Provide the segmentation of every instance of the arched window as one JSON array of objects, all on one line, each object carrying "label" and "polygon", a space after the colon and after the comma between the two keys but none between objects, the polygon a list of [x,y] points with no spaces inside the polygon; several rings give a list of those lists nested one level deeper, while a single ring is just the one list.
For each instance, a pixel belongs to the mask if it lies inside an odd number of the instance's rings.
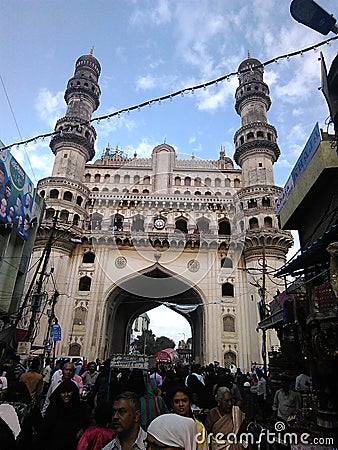
[{"label": "arched window", "polygon": [[224,268],[233,268],[233,263],[231,259],[229,258],[225,258],[221,259],[221,267]]},{"label": "arched window", "polygon": [[210,178],[206,178],[205,181],[205,186],[206,186],[210,187],[211,185],[211,179]]},{"label": "arched window", "polygon": [[59,195],[59,191],[56,189],[52,189],[50,192],[50,198],[53,199],[57,199]]},{"label": "arched window", "polygon": [[67,201],[72,201],[73,197],[73,195],[70,191],[66,191],[65,193],[64,191],[63,199]]},{"label": "arched window", "polygon": [[138,189],[134,189],[133,188],[132,193],[137,194],[139,193],[139,190]]},{"label": "arched window", "polygon": [[234,178],[234,187],[236,188],[240,187],[240,179],[236,178],[235,180]]},{"label": "arched window", "polygon": [[119,231],[117,232],[123,231],[123,224],[124,216],[117,213],[116,215],[112,217],[111,222],[111,229],[114,231]]},{"label": "arched window", "polygon": [[112,191],[114,193],[118,193],[119,191],[119,189],[117,188],[113,188]]},{"label": "arched window", "polygon": [[197,220],[197,228],[198,232],[200,232],[205,233],[209,231],[209,221],[205,218],[203,217]]},{"label": "arched window", "polygon": [[119,174],[115,174],[114,177],[114,182],[115,184],[119,184],[120,182],[120,176]]},{"label": "arched window", "polygon": [[197,177],[198,178],[195,178],[194,182],[194,186],[199,187],[201,186],[201,178]]},{"label": "arched window", "polygon": [[68,355],[71,356],[80,356],[81,354],[81,345],[77,343],[74,343],[69,346]]},{"label": "arched window", "polygon": [[90,182],[91,180],[91,176],[88,172],[85,176],[85,182]]},{"label": "arched window", "polygon": [[257,200],[255,199],[251,199],[249,200],[248,201],[248,208],[256,208],[257,206]]},{"label": "arched window", "polygon": [[218,234],[223,235],[230,235],[231,233],[231,228],[230,223],[228,219],[221,219],[219,222]]},{"label": "arched window", "polygon": [[129,175],[125,175],[124,178],[124,183],[125,183],[129,184],[130,182],[130,176]]},{"label": "arched window", "polygon": [[187,189],[184,193],[184,195],[189,195],[192,193],[188,190]]},{"label": "arched window", "polygon": [[258,219],[255,217],[254,217],[249,220],[249,229],[255,229],[259,228]]},{"label": "arched window", "polygon": [[247,140],[253,140],[254,138],[254,134],[255,133],[251,132],[247,134]]},{"label": "arched window", "polygon": [[199,191],[195,191],[194,195],[196,196],[200,196],[201,194],[201,192]]},{"label": "arched window", "polygon": [[95,254],[92,252],[89,251],[87,252],[83,255],[82,263],[94,263],[95,258]]},{"label": "arched window", "polygon": [[264,220],[264,227],[267,228],[272,228],[272,218],[270,217],[265,217]]},{"label": "arched window", "polygon": [[187,221],[183,218],[179,218],[181,219],[177,219],[175,223],[175,231],[180,231],[186,234],[188,233]]},{"label": "arched window", "polygon": [[206,191],[205,194],[205,196],[211,196],[212,195],[210,191]]},{"label": "arched window", "polygon": [[230,187],[231,183],[231,181],[228,177],[226,180],[225,178],[225,187]]},{"label": "arched window", "polygon": [[221,192],[217,191],[215,194],[216,197],[221,197],[222,196]]},{"label": "arched window", "polygon": [[45,191],[43,190],[40,191],[40,195],[43,199],[45,196]]},{"label": "arched window", "polygon": [[145,189],[141,192],[144,194],[149,194],[149,190],[147,189]]},{"label": "arched window", "polygon": [[134,217],[131,227],[131,231],[137,232],[141,232],[144,231],[144,219],[139,215],[138,215]]},{"label": "arched window", "polygon": [[243,145],[244,143],[244,138],[242,135],[240,138],[240,144]]},{"label": "arched window", "polygon": [[60,215],[60,221],[63,222],[68,222],[69,214],[70,213],[66,210],[61,210]]},{"label": "arched window", "polygon": [[99,192],[99,188],[97,187],[95,187],[91,190],[94,192]]},{"label": "arched window", "polygon": [[87,310],[83,307],[79,307],[75,309],[75,312],[73,322],[74,325],[85,325]]},{"label": "arched window", "polygon": [[224,367],[228,369],[229,369],[231,365],[236,365],[236,354],[230,351],[224,354]]},{"label": "arched window", "polygon": [[269,141],[272,141],[272,137],[271,133],[267,133],[267,137]]},{"label": "arched window", "polygon": [[262,206],[265,207],[270,207],[271,205],[270,198],[268,197],[263,197],[262,200]]},{"label": "arched window", "polygon": [[174,195],[180,195],[180,191],[176,191],[178,190],[174,191]]},{"label": "arched window", "polygon": [[221,185],[221,179],[217,178],[215,180],[215,187],[220,187]]},{"label": "arched window", "polygon": [[149,176],[145,176],[143,179],[143,184],[148,185],[150,185],[150,178]]},{"label": "arched window", "polygon": [[234,287],[232,283],[227,282],[222,284],[222,296],[234,297]]},{"label": "arched window", "polygon": [[46,220],[50,220],[54,217],[55,213],[55,210],[52,208],[50,208],[46,210],[46,212],[45,216]]},{"label": "arched window", "polygon": [[186,177],[184,180],[184,185],[186,186],[190,186],[191,184],[191,179],[190,177]]},{"label": "arched window", "polygon": [[79,281],[79,285],[78,290],[81,291],[90,291],[91,287],[91,278],[87,276],[82,276]]},{"label": "arched window", "polygon": [[102,215],[98,213],[94,213],[92,216],[91,221],[91,229],[94,230],[101,230],[102,221],[103,217]]},{"label": "arched window", "polygon": [[139,183],[140,179],[141,178],[137,175],[135,175],[134,178],[134,183],[137,184]]},{"label": "arched window", "polygon": [[264,138],[264,133],[262,131],[258,131],[257,134],[257,138]]},{"label": "arched window", "polygon": [[105,186],[102,190],[102,192],[107,192],[110,190],[106,187]]},{"label": "arched window", "polygon": [[101,175],[99,174],[95,174],[94,178],[95,182],[99,183],[101,178]]},{"label": "arched window", "polygon": [[81,206],[83,201],[83,198],[81,196],[77,196],[76,204],[79,206]]},{"label": "arched window", "polygon": [[224,317],[223,318],[223,331],[226,332],[235,332],[235,320],[233,316],[228,315]]},{"label": "arched window", "polygon": [[110,178],[110,174],[105,174],[104,179],[105,182],[109,182]]},{"label": "arched window", "polygon": [[78,214],[74,214],[73,219],[73,225],[77,226],[79,225],[80,217]]},{"label": "arched window", "polygon": [[180,186],[181,184],[181,178],[177,176],[176,178],[175,176],[174,182],[175,186]]}]

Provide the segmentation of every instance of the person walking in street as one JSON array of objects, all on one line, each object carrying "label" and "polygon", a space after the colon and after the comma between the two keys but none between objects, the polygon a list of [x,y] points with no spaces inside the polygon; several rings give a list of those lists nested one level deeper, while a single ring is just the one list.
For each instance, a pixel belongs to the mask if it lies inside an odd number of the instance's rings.
[{"label": "person walking in street", "polygon": [[301,401],[300,394],[291,390],[291,383],[289,377],[283,376],[281,380],[281,389],[277,390],[274,397],[273,406],[273,410],[277,418],[285,422],[290,415],[301,407]]},{"label": "person walking in street", "polygon": [[172,450],[176,449],[187,450],[196,450],[196,445],[197,429],[195,421],[193,419],[175,414],[164,414],[154,419],[149,425],[147,433],[147,449],[152,450],[163,449]]}]

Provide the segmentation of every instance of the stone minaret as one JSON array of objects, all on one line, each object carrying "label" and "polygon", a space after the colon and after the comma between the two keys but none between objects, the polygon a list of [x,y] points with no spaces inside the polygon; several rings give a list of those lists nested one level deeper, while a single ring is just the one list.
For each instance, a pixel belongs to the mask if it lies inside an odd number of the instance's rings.
[{"label": "stone minaret", "polygon": [[89,197],[89,189],[83,184],[85,165],[88,161],[92,160],[95,154],[94,145],[96,138],[96,131],[90,123],[93,112],[98,108],[101,91],[98,82],[101,70],[98,60],[93,56],[91,51],[89,55],[83,55],[76,61],[74,75],[68,82],[64,97],[67,104],[66,115],[57,121],[55,128],[56,133],[51,140],[50,146],[55,156],[52,176],[41,180],[38,186],[40,194],[45,197],[47,206],[46,218],[50,219],[55,211],[59,211],[59,220],[81,226],[88,220],[88,214],[85,208]]},{"label": "stone minaret", "polygon": [[[257,303],[260,299],[259,286],[263,288],[263,258],[266,264],[265,285],[265,303],[270,302],[278,287],[272,273],[284,263],[287,252],[293,243],[290,233],[280,230],[276,214],[275,202],[282,190],[274,184],[273,164],[278,160],[280,152],[277,142],[277,133],[275,128],[268,123],[267,114],[271,104],[268,85],[263,81],[264,68],[259,60],[252,58],[248,54],[248,59],[244,60],[238,68],[239,78],[239,86],[236,91],[236,101],[235,108],[241,119],[241,127],[234,135],[235,150],[234,159],[242,169],[242,188],[237,192],[244,219],[239,222],[239,231],[245,232],[244,258],[248,276],[255,288],[253,297],[254,301],[250,301],[251,317],[257,316],[259,322]],[[278,343],[269,334],[267,340],[267,348]],[[257,360],[261,358],[261,348],[257,348]],[[252,338],[257,337],[257,333],[255,329],[251,330]],[[283,291],[283,284],[279,288]]]}]

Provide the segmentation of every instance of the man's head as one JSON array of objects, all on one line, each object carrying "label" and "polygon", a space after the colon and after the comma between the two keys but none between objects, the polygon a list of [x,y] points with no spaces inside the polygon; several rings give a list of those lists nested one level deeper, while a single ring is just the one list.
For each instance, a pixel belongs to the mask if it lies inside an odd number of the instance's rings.
[{"label": "man's head", "polygon": [[66,362],[63,366],[62,369],[62,373],[63,379],[72,379],[75,373],[75,368],[74,364],[70,362]]},{"label": "man's head", "polygon": [[120,435],[127,435],[132,433],[139,429],[140,415],[141,406],[139,398],[137,394],[133,392],[126,391],[118,395],[115,399],[113,404],[112,423],[113,428],[116,433]]},{"label": "man's head", "polygon": [[290,378],[286,376],[282,376],[281,379],[281,388],[282,388],[284,392],[288,393],[290,389],[291,383],[291,382]]},{"label": "man's head", "polygon": [[96,363],[94,362],[90,362],[87,364],[87,368],[90,373],[94,373],[96,370]]},{"label": "man's head", "polygon": [[7,199],[9,199],[9,198],[11,194],[11,181],[9,180],[8,179],[5,185],[5,194],[4,194]]}]

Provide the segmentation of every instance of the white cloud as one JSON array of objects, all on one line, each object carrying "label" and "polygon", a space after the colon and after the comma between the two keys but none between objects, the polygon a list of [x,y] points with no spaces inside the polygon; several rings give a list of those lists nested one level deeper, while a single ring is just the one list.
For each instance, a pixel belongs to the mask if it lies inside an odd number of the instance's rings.
[{"label": "white cloud", "polygon": [[149,75],[145,75],[147,76],[142,76],[137,79],[136,82],[136,90],[145,90],[154,88],[156,85],[156,80],[153,76]]},{"label": "white cloud", "polygon": [[53,129],[57,120],[64,115],[66,106],[63,96],[64,96],[64,92],[60,91],[54,95],[46,88],[42,88],[39,92],[35,105],[41,119],[45,121],[51,129]]},{"label": "white cloud", "polygon": [[185,339],[186,341],[191,335],[191,328],[187,320],[181,315],[164,306],[160,306],[148,312],[147,313],[150,319],[150,328],[157,337],[165,336],[172,339],[178,344],[179,340]]}]

